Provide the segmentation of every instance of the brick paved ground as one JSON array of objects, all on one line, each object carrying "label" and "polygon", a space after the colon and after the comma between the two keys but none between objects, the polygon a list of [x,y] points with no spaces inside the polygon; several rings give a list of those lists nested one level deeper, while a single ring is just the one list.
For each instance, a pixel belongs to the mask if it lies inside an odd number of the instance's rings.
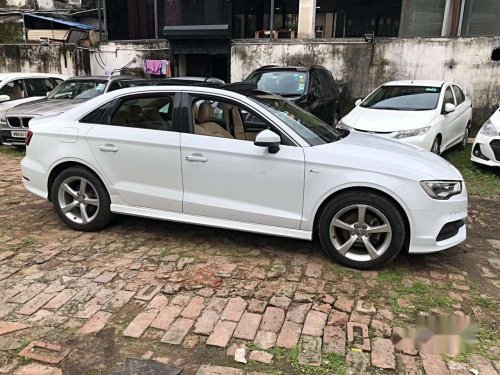
[{"label": "brick paved ground", "polygon": [[[87,234],[74,232],[61,225],[50,204],[32,196],[22,188],[19,173],[20,156],[0,153],[0,374],[61,374],[107,373],[124,365],[127,358],[142,358],[182,367],[182,374],[228,374],[263,373],[280,374],[387,373],[410,374],[470,374],[469,369],[476,369],[481,374],[500,374],[499,292],[500,266],[499,199],[472,199],[468,241],[461,246],[433,256],[400,256],[394,265],[382,271],[360,272],[339,267],[326,258],[314,243],[133,218],[119,218],[114,226],[103,232]],[[468,315],[479,322],[479,344],[471,354],[452,357],[420,353],[409,340],[402,340],[394,346],[391,335],[414,325],[419,313]]]}]

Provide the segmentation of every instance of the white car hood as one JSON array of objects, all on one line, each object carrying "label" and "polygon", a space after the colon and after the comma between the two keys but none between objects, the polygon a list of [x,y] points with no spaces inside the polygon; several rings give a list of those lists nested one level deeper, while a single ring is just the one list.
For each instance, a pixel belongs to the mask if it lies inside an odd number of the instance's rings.
[{"label": "white car hood", "polygon": [[500,108],[497,110],[496,110],[490,118],[490,121],[496,129],[500,132]]},{"label": "white car hood", "polygon": [[355,108],[346,116],[342,120],[345,124],[352,127],[357,130],[379,132],[391,132],[415,129],[426,127],[435,118],[436,114],[435,110],[421,111],[406,111],[388,110],[364,108],[359,106]]},{"label": "white car hood", "polygon": [[464,180],[459,171],[451,164],[441,157],[430,152],[415,146],[379,136],[353,132],[340,141],[313,147],[324,152],[333,154],[330,160],[340,161],[345,164],[348,169],[353,166],[362,169],[367,169],[386,174],[397,174],[401,177],[419,180]]}]

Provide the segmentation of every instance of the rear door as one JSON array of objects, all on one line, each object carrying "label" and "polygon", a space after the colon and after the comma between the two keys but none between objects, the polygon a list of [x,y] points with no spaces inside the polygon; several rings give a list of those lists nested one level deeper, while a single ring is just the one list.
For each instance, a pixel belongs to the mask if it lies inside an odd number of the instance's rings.
[{"label": "rear door", "polygon": [[456,109],[454,112],[446,113],[444,109],[446,104],[449,103],[456,105],[456,101],[452,89],[451,85],[448,85],[444,91],[442,106],[441,110],[441,114],[444,120],[443,127],[441,151],[443,151],[447,148],[456,140],[457,134],[457,130],[460,126],[458,112]]},{"label": "rear door", "polygon": [[129,95],[119,98],[108,108],[98,108],[104,114],[101,118],[98,113],[88,115],[82,122],[96,123],[87,134],[88,142],[99,166],[121,198],[127,205],[169,211],[182,212],[182,198],[183,192],[180,157],[180,140],[179,123],[177,119],[177,105],[180,101],[180,94],[167,92],[163,93],[148,93]]},{"label": "rear door", "polygon": [[456,137],[455,141],[462,139],[465,133],[465,130],[468,124],[469,118],[469,114],[470,104],[466,99],[465,95],[461,89],[458,86],[454,85],[452,87],[455,95],[456,101],[457,122],[454,128]]}]

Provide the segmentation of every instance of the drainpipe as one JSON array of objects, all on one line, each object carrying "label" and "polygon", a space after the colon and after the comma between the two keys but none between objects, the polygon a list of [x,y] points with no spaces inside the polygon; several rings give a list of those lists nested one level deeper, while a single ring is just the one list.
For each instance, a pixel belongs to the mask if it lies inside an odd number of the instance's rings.
[{"label": "drainpipe", "polygon": [[106,41],[108,40],[108,35],[107,18],[107,13],[106,4],[106,0],[102,0],[103,10],[104,28],[104,36],[103,40]]},{"label": "drainpipe", "polygon": [[275,2],[275,0],[271,0],[270,18],[270,37],[271,41],[273,39],[274,23]]},{"label": "drainpipe", "polygon": [[158,31],[158,0],[154,0],[154,15],[155,33],[155,39],[157,39],[159,38]]},{"label": "drainpipe", "polygon": [[98,4],[97,2],[98,8],[98,22],[99,40],[99,44],[102,40],[102,1],[100,0],[98,0]]}]

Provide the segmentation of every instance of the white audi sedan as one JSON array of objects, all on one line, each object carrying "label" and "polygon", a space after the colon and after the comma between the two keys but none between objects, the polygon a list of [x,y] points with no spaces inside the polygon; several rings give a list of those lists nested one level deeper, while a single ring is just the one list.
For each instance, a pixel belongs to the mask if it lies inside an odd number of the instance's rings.
[{"label": "white audi sedan", "polygon": [[481,128],[474,141],[471,158],[472,162],[494,167],[500,167],[500,109],[499,107]]},{"label": "white audi sedan", "polygon": [[460,145],[463,150],[466,146],[472,118],[472,112],[471,101],[462,89],[454,83],[438,81],[416,81],[396,81],[387,83],[379,87],[364,99],[356,101],[356,107],[337,124],[338,128],[365,132],[406,142],[438,154],[456,145]]},{"label": "white audi sedan", "polygon": [[22,163],[23,183],[29,191],[52,202],[58,215],[71,228],[81,231],[94,231],[108,226],[116,213],[310,240],[317,235],[325,251],[334,259],[346,265],[363,269],[381,266],[394,259],[404,247],[411,253],[431,253],[457,245],[466,239],[467,194],[462,176],[451,164],[430,152],[389,139],[335,129],[283,98],[257,90],[250,84],[236,84],[217,87],[209,84],[141,87],[118,90],[95,98],[58,116],[32,119],[27,139],[27,151]]}]

